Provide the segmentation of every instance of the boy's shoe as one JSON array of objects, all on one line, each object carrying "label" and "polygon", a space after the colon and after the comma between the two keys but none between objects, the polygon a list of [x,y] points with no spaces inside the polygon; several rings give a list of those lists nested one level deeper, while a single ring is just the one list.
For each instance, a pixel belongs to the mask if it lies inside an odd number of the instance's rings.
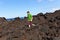
[{"label": "boy's shoe", "polygon": [[37,26],[34,24],[32,24],[32,26]]},{"label": "boy's shoe", "polygon": [[[37,26],[34,24],[33,24],[31,25],[33,26]],[[29,25],[28,25],[30,29],[31,26]]]},{"label": "boy's shoe", "polygon": [[30,29],[30,24],[29,27]]}]

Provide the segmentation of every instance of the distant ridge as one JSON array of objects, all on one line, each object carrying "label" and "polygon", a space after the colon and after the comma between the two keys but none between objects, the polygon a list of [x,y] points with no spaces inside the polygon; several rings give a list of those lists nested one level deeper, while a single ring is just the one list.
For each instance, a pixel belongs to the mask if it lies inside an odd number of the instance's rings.
[{"label": "distant ridge", "polygon": [[[10,18],[5,19],[8,21],[15,20],[15,18]],[[20,18],[21,20],[25,18],[23,17],[16,17],[16,18]]]}]

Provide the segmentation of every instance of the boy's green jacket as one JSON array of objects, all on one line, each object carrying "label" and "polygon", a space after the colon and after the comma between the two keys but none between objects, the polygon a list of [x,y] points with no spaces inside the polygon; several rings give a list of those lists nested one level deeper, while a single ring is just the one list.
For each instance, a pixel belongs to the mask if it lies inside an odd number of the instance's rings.
[{"label": "boy's green jacket", "polygon": [[28,21],[32,21],[33,18],[31,14],[30,13],[27,15]]}]

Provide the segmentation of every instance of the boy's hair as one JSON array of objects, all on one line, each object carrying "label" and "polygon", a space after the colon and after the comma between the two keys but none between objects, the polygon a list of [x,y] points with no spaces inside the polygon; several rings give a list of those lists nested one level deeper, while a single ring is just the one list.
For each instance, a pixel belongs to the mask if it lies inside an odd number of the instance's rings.
[{"label": "boy's hair", "polygon": [[27,13],[30,13],[28,10]]}]

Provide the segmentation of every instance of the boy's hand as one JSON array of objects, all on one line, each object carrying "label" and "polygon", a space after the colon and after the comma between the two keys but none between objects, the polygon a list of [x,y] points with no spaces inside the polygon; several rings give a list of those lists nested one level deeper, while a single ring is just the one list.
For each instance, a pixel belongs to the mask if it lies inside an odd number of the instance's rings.
[{"label": "boy's hand", "polygon": [[31,22],[33,20],[33,16],[32,18]]}]

